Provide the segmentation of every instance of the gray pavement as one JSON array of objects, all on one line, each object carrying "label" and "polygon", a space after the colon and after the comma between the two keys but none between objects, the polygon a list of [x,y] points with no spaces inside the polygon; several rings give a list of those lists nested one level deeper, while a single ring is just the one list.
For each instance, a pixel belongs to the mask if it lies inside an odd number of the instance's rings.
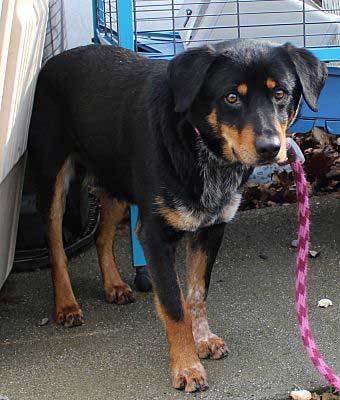
[{"label": "gray pavement", "polygon": [[[170,385],[165,334],[154,310],[151,294],[137,294],[137,303],[125,306],[105,304],[94,248],[71,261],[70,272],[76,295],[82,305],[87,320],[84,326],[68,330],[49,324],[39,328],[38,323],[42,318],[51,316],[53,306],[50,273],[46,270],[11,275],[2,296],[4,300],[0,305],[0,393],[12,400],[74,400],[181,399],[193,398],[204,399],[224,399],[283,400],[288,398],[289,391],[296,385],[308,389],[324,387],[326,383],[313,370],[300,341],[294,311],[294,251],[289,244],[295,237],[296,225],[295,205],[240,213],[234,222],[228,227],[213,275],[208,303],[211,325],[215,333],[226,339],[231,352],[227,358],[219,361],[203,361],[209,376],[210,390],[202,394],[186,395],[172,389]],[[340,373],[340,212],[339,201],[333,196],[312,199],[312,247],[321,251],[320,257],[310,260],[309,298],[311,321],[317,341],[328,362]],[[128,238],[118,238],[118,260],[124,276],[130,284],[133,279]],[[334,306],[327,309],[316,308],[316,301],[326,296],[334,302]],[[181,246],[177,260],[179,269],[183,270],[183,250]]]}]

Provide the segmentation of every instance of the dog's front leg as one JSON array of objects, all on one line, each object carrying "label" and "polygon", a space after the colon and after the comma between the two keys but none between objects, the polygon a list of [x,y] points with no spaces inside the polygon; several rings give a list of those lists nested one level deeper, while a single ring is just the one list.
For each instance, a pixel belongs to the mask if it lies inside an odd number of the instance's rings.
[{"label": "dog's front leg", "polygon": [[223,357],[228,353],[228,349],[224,341],[210,331],[207,317],[206,304],[205,302],[209,286],[211,273],[223,236],[224,230],[224,224],[222,224],[200,230],[190,236],[187,243],[187,273],[188,289],[187,304],[191,314],[192,322],[193,334],[198,354],[200,358],[208,358],[219,359]]},{"label": "dog's front leg", "polygon": [[160,317],[163,321],[165,325],[169,346],[172,384],[176,389],[183,389],[187,392],[192,392],[198,390],[205,390],[208,386],[206,373],[197,355],[192,330],[191,318],[181,291],[174,265],[175,257],[175,242],[169,233],[160,224],[154,223],[145,224],[144,247],[150,269],[155,295],[155,303]]}]

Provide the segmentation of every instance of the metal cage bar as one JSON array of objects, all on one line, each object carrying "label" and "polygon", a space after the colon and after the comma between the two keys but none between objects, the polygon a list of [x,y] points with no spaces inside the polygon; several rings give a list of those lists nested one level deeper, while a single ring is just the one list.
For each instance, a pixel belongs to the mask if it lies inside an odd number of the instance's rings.
[{"label": "metal cage bar", "polygon": [[320,58],[325,61],[340,61],[340,0],[181,0],[93,0],[94,10],[94,41],[110,44],[117,44],[144,53],[150,57],[159,58],[169,58],[189,47],[238,37],[245,38],[262,38],[280,42],[291,41],[299,46],[304,46],[310,49]]},{"label": "metal cage bar", "polygon": [[118,34],[118,41],[120,46],[131,50],[135,50],[134,29],[134,0],[127,0],[121,1],[117,0],[116,3],[117,16]]}]

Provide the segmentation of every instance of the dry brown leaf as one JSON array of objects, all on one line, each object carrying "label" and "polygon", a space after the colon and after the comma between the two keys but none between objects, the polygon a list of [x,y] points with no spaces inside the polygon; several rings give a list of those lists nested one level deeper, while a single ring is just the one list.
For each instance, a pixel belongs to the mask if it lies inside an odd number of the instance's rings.
[{"label": "dry brown leaf", "polygon": [[[321,195],[324,193],[336,192],[340,190],[340,170],[339,166],[340,162],[340,138],[335,136],[325,134],[322,130],[318,129],[317,133],[309,134],[293,134],[292,136],[299,145],[303,151],[306,159],[304,167],[307,177],[308,191],[309,195]],[[260,185],[253,182],[249,187],[245,189],[241,210],[266,207],[276,204],[290,204],[296,202],[295,185],[292,173],[282,172],[273,174],[273,180],[270,184]],[[337,198],[340,198],[340,194],[337,194]]]},{"label": "dry brown leaf", "polygon": [[313,128],[313,129],[311,133],[313,138],[318,144],[322,146],[326,145],[330,143],[330,137],[324,130],[317,127]]},{"label": "dry brown leaf", "polygon": [[323,393],[321,399],[324,400],[340,400],[340,396],[336,394],[328,393]]}]

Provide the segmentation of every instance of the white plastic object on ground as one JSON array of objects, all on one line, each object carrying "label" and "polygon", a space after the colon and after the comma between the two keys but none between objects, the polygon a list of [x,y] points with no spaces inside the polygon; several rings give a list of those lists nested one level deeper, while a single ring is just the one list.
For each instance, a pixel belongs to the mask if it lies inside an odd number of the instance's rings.
[{"label": "white plastic object on ground", "polygon": [[318,307],[322,308],[326,308],[333,305],[333,302],[329,299],[326,298],[319,300],[318,305],[317,303]]},{"label": "white plastic object on ground", "polygon": [[312,393],[306,390],[295,390],[290,393],[290,397],[294,400],[311,400],[312,398]]}]

